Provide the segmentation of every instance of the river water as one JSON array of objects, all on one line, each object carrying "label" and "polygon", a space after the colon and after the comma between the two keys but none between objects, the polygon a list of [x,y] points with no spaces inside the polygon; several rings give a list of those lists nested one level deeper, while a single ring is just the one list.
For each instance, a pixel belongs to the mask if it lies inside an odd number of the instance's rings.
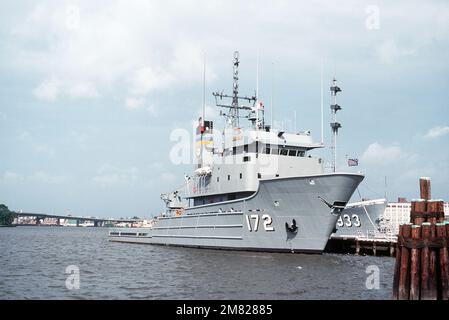
[{"label": "river water", "polygon": [[[358,256],[334,254],[315,255],[279,253],[261,253],[184,248],[118,243],[109,242],[107,238],[107,228],[45,227],[15,227],[11,228],[0,228],[0,299],[230,299],[390,299],[392,290],[394,259],[389,257]],[[74,277],[66,272],[69,266],[79,270],[79,289],[66,284],[67,277]]]}]

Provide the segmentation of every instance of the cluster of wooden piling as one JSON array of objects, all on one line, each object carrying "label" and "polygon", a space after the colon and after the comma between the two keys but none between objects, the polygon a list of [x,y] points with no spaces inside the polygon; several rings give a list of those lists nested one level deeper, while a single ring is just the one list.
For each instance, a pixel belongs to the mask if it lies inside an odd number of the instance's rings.
[{"label": "cluster of wooden piling", "polygon": [[449,232],[449,223],[444,221],[444,200],[431,200],[430,178],[420,178],[420,187],[421,199],[413,200],[411,204],[411,222],[400,226],[396,253],[396,261],[393,288],[393,299],[402,300],[449,300],[449,267],[448,254]]}]

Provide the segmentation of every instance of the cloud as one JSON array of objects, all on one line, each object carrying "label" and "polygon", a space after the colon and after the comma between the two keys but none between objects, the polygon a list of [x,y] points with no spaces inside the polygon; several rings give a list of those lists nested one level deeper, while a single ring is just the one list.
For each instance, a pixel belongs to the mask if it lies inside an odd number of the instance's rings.
[{"label": "cloud", "polygon": [[394,61],[401,57],[407,56],[415,54],[415,50],[411,49],[400,48],[396,43],[394,40],[388,40],[384,42],[378,47],[377,46],[376,52],[378,57],[382,63],[389,64],[393,63]]},{"label": "cloud", "polygon": [[164,89],[172,85],[175,80],[172,74],[160,69],[155,71],[153,68],[147,66],[139,69],[134,72],[130,80],[130,93],[137,95],[145,95],[149,93],[154,90]]},{"label": "cloud", "polygon": [[136,182],[139,176],[138,173],[139,173],[138,169],[134,167],[130,168],[119,168],[115,166],[108,164],[104,164],[97,170],[97,175],[92,178],[92,181],[96,184],[102,187],[119,186],[119,185],[132,184]]},{"label": "cloud", "polygon": [[26,131],[21,132],[18,137],[18,140],[23,141],[29,141],[31,137],[31,135],[28,131],[24,130]]},{"label": "cloud", "polygon": [[424,138],[431,139],[435,139],[444,135],[449,134],[449,126],[439,127],[441,126],[437,126],[432,128],[424,135]]},{"label": "cloud", "polygon": [[[44,101],[53,102],[65,96],[72,98],[90,98],[104,95],[108,92],[118,92],[113,89],[120,85],[125,95],[144,96],[156,91],[179,85],[186,86],[202,80],[202,67],[204,42],[191,37],[196,34],[195,30],[187,36],[180,33],[180,25],[185,24],[197,29],[195,13],[191,11],[186,15],[191,6],[180,2],[175,5],[186,10],[172,11],[173,4],[143,1],[136,1],[132,4],[116,0],[106,5],[80,1],[78,6],[61,3],[43,2],[33,6],[31,10],[21,15],[20,21],[14,21],[8,30],[11,40],[11,53],[14,57],[14,65],[36,75],[43,80],[32,90],[35,97]],[[207,79],[214,79],[213,63],[208,65]]]},{"label": "cloud", "polygon": [[38,171],[33,174],[27,178],[29,181],[47,184],[59,184],[63,183],[67,180],[67,176],[57,175],[52,175],[47,173],[47,172],[42,171]]},{"label": "cloud", "polygon": [[53,148],[45,144],[39,144],[34,146],[34,149],[37,153],[44,154],[51,157],[55,155],[56,152],[55,151]]},{"label": "cloud", "polygon": [[22,175],[15,172],[10,171],[6,171],[3,176],[1,180],[2,181],[7,183],[24,181],[25,179],[26,178]]},{"label": "cloud", "polygon": [[77,83],[67,88],[67,93],[70,97],[75,98],[89,98],[98,97],[99,95],[96,88],[95,88],[94,84],[93,84],[89,82],[87,83]]},{"label": "cloud", "polygon": [[146,109],[146,110],[151,116],[156,117],[158,116],[158,111],[156,107],[157,106],[151,105],[149,105]]},{"label": "cloud", "polygon": [[49,184],[62,184],[68,180],[67,176],[59,175],[53,175],[48,173],[44,171],[37,171],[30,175],[26,175],[18,173],[11,171],[6,171],[3,176],[0,180],[5,183],[15,183],[24,182],[28,183]]},{"label": "cloud", "polygon": [[399,161],[405,157],[406,155],[399,146],[384,146],[376,142],[371,144],[370,144],[364,152],[361,157],[362,162],[368,164],[372,164],[383,165],[388,164]]},{"label": "cloud", "polygon": [[177,178],[173,173],[169,172],[163,172],[159,177],[160,181],[164,183],[173,183],[176,179]]},{"label": "cloud", "polygon": [[45,80],[40,84],[33,90],[33,94],[39,99],[51,102],[55,101],[60,92],[60,88],[61,86],[60,82],[56,79],[48,79],[46,80]]},{"label": "cloud", "polygon": [[130,97],[126,98],[125,103],[126,108],[131,109],[129,110],[134,110],[142,108],[145,103],[145,101],[143,98],[139,98]]}]

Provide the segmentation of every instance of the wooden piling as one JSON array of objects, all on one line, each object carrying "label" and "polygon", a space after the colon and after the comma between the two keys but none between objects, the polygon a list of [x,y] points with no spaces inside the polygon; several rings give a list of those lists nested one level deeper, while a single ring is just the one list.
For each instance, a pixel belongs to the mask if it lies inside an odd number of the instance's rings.
[{"label": "wooden piling", "polygon": [[[398,300],[408,300],[410,291],[410,262],[409,264],[410,256],[410,250],[406,246],[402,245],[401,252],[401,256],[399,276],[399,283]],[[403,233],[403,238],[401,241],[402,243],[404,239],[408,239],[411,235],[411,224],[405,224],[402,231]]]},{"label": "wooden piling", "polygon": [[[431,293],[431,300],[435,300],[438,298],[437,281],[438,283],[437,272],[437,252],[436,248],[430,247],[429,250],[429,290]],[[432,240],[436,238],[436,233],[435,224],[431,223],[430,228],[430,239]]]},{"label": "wooden piling", "polygon": [[422,177],[419,179],[420,187],[420,198],[426,200],[430,200],[431,198],[431,191],[430,178],[428,177]]},{"label": "wooden piling", "polygon": [[430,178],[420,178],[420,193],[421,199],[413,200],[411,204],[410,219],[411,224],[405,224],[400,226],[397,244],[396,261],[393,282],[393,299],[404,300],[435,300],[440,299],[449,300],[449,222],[444,220],[444,201],[431,199]]},{"label": "wooden piling", "polygon": [[[430,257],[429,248],[428,246],[424,246],[421,253],[421,300],[432,300],[436,298],[434,298],[430,288],[429,271],[429,267]],[[431,224],[427,222],[422,224],[422,238],[425,243],[430,241],[431,231]]]},{"label": "wooden piling", "polygon": [[[436,223],[436,234],[438,238],[442,240],[443,244],[439,249],[439,266],[440,270],[439,271],[440,279],[439,283],[440,285],[441,299],[445,300],[449,299],[449,269],[449,264],[447,242],[446,223]],[[446,240],[446,243],[443,241]]]},{"label": "wooden piling", "polygon": [[[410,294],[410,300],[420,300],[420,249],[415,246],[411,250],[411,260],[410,265],[411,263]],[[413,225],[411,231],[411,238],[416,241],[420,240],[421,236],[421,227],[418,225]]]},{"label": "wooden piling", "polygon": [[433,216],[429,217],[429,222],[434,221],[435,223],[438,222],[444,222],[444,201],[442,200],[438,200],[432,199],[434,200],[429,200],[427,203],[427,210],[426,210],[428,214],[432,215]]},{"label": "wooden piling", "polygon": [[402,246],[400,242],[400,241],[403,237],[403,233],[404,225],[400,225],[399,228],[398,239],[396,251],[396,255],[395,266],[393,282],[393,300],[398,300],[399,298],[399,279],[401,263],[401,256]]},{"label": "wooden piling", "polygon": [[437,208],[438,216],[437,221],[441,223],[443,223],[445,222],[444,207],[444,200],[438,200],[437,203]]},{"label": "wooden piling", "polygon": [[427,204],[426,200],[422,199],[413,199],[411,202],[410,223],[417,225],[421,225],[422,223],[426,221],[425,215],[427,211]]}]

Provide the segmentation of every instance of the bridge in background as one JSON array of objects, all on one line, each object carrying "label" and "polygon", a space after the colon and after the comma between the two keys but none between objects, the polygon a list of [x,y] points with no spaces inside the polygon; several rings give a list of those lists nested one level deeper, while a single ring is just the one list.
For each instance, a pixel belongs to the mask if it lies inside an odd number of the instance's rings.
[{"label": "bridge in background", "polygon": [[94,227],[101,227],[105,225],[105,223],[132,223],[138,221],[137,219],[123,219],[105,218],[87,217],[66,215],[48,214],[40,213],[18,212],[13,213],[18,217],[34,217],[37,226],[40,224],[42,219],[50,218],[57,219],[57,225],[60,225],[60,219],[72,220],[76,220],[76,226],[78,226],[82,223],[87,222],[85,221],[93,222]]}]

